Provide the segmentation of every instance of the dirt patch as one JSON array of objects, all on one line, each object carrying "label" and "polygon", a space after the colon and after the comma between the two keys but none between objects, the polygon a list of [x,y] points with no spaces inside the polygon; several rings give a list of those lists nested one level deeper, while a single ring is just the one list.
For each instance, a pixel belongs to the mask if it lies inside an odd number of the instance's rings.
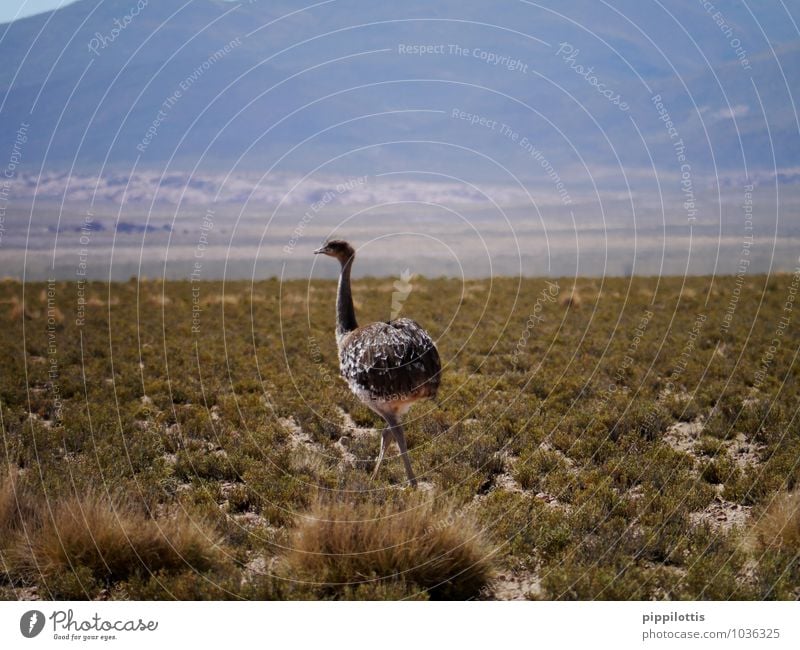
[{"label": "dirt patch", "polygon": [[289,434],[289,443],[293,450],[305,447],[314,447],[318,446],[314,442],[309,434],[303,430],[293,418],[279,418],[279,424],[284,427]]},{"label": "dirt patch", "polygon": [[735,527],[741,527],[746,524],[752,508],[749,506],[744,506],[725,500],[718,496],[711,504],[701,511],[689,514],[689,517],[693,524],[698,525],[707,524],[712,528],[726,533]]},{"label": "dirt patch", "polygon": [[568,505],[561,502],[559,500],[556,496],[548,492],[539,492],[535,494],[535,498],[543,502],[550,507],[553,508],[565,511],[567,511],[571,508]]},{"label": "dirt patch", "polygon": [[252,583],[257,577],[274,575],[279,558],[275,557],[270,557],[259,555],[249,560],[243,567],[242,584]]},{"label": "dirt patch", "polygon": [[519,482],[514,478],[513,473],[514,466],[518,459],[506,451],[502,455],[503,472],[497,474],[494,478],[493,489],[503,490],[516,493],[524,493],[525,491]]},{"label": "dirt patch", "polygon": [[266,529],[276,532],[280,530],[270,524],[267,518],[257,513],[248,511],[248,512],[234,514],[229,516],[240,526],[245,529]]},{"label": "dirt patch", "polygon": [[757,465],[760,461],[760,454],[764,447],[763,445],[759,445],[749,441],[743,433],[738,433],[734,439],[726,442],[726,450],[728,454],[737,464],[741,469],[745,470]]},{"label": "dirt patch", "polygon": [[347,436],[342,436],[333,445],[341,455],[343,464],[353,467],[357,466],[358,460],[356,456],[349,450],[349,446],[351,439]]},{"label": "dirt patch", "polygon": [[510,492],[521,493],[525,492],[517,480],[508,472],[504,472],[496,475],[494,478],[494,489],[503,490]]},{"label": "dirt patch", "polygon": [[[747,523],[751,508],[724,499],[721,495],[722,485],[717,485],[718,494],[710,505],[698,512],[689,513],[689,517],[693,524],[698,525],[707,524],[713,529],[726,533],[733,528],[743,526]],[[696,451],[703,429],[703,420],[701,416],[693,422],[673,424],[668,430],[664,438],[665,442],[673,449],[687,454],[700,464],[709,462]],[[750,442],[740,433],[735,438],[720,443],[720,453],[729,456],[743,471],[759,463],[760,446]]]},{"label": "dirt patch", "polygon": [[544,592],[539,577],[534,571],[512,570],[499,573],[489,585],[486,595],[488,599],[507,601],[535,600],[544,597]]},{"label": "dirt patch", "polygon": [[699,457],[695,450],[695,445],[699,439],[703,429],[703,420],[699,418],[691,422],[677,422],[669,427],[663,439],[674,450],[686,453],[696,459]]},{"label": "dirt patch", "polygon": [[342,408],[337,406],[336,408],[344,424],[344,429],[346,429],[349,435],[354,438],[369,436],[379,436],[380,434],[378,429],[370,427],[359,427],[355,422],[350,414]]}]

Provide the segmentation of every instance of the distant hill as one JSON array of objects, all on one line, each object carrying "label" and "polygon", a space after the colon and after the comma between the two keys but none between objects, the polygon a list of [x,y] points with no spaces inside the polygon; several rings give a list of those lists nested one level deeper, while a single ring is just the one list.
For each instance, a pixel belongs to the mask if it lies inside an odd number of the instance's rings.
[{"label": "distant hill", "polygon": [[[675,19],[656,5],[629,0],[615,2],[618,12],[593,1],[530,3],[425,2],[381,3],[343,0],[302,11],[303,2],[224,2],[217,0],[82,0],[64,8],[0,26],[0,113],[4,126],[0,138],[0,161],[13,151],[19,126],[29,124],[18,170],[78,170],[164,168],[217,170],[309,171],[321,164],[327,173],[377,173],[414,169],[510,183],[516,177],[548,183],[547,166],[576,184],[626,187],[620,165],[630,174],[629,183],[652,174],[651,160],[664,173],[678,174],[674,149],[652,99],[658,93],[687,146],[695,177],[706,184],[718,174],[736,184],[745,172],[771,181],[773,165],[783,170],[782,181],[795,181],[800,141],[791,92],[800,87],[800,49],[790,19],[771,2],[751,2],[748,7],[725,5],[723,26],[699,2],[670,3]],[[521,143],[524,138],[541,154],[542,160]],[[597,84],[619,100],[615,103],[602,94]]]}]

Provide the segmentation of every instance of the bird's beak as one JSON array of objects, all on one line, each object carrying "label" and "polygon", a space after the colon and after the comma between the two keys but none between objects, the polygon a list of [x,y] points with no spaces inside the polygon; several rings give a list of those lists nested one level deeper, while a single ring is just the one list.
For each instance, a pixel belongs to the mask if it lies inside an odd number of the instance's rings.
[{"label": "bird's beak", "polygon": [[325,247],[323,246],[313,251],[314,254],[323,254],[325,251]]}]

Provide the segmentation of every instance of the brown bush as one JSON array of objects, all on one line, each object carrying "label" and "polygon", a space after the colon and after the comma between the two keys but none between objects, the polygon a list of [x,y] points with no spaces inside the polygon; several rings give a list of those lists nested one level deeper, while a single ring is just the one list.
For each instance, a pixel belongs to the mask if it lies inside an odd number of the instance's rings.
[{"label": "brown bush", "polygon": [[793,492],[780,494],[773,499],[761,516],[755,522],[751,531],[751,540],[759,547],[787,551],[793,554],[800,550],[800,492]]},{"label": "brown bush", "polygon": [[432,598],[464,599],[476,596],[489,580],[492,570],[492,550],[465,512],[456,510],[450,504],[415,496],[402,503],[377,504],[373,502],[318,504],[300,524],[294,533],[292,550],[284,562],[288,577],[315,583],[323,595],[341,596],[358,585],[368,583],[405,583],[408,587],[426,590]]},{"label": "brown bush", "polygon": [[560,298],[559,303],[562,307],[567,307],[578,308],[582,305],[583,300],[580,294],[576,288],[569,292],[565,294]]},{"label": "brown bush", "polygon": [[88,569],[95,578],[106,580],[120,580],[135,574],[147,574],[158,571],[208,570],[218,561],[220,552],[218,538],[203,524],[183,515],[155,519],[123,498],[114,499],[93,492],[56,499],[35,498],[30,492],[20,488],[15,477],[10,475],[0,485],[0,545],[13,574],[26,577],[49,576],[79,568]]},{"label": "brown bush", "polygon": [[13,471],[0,479],[0,552],[5,541],[9,540],[23,528],[23,522],[27,520],[32,522],[35,517],[35,505],[28,491],[20,487],[17,472]]}]

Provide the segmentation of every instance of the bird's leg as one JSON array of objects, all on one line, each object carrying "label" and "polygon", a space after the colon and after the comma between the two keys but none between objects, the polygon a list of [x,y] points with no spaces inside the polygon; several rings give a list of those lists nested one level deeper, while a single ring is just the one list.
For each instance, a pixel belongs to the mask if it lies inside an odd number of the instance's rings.
[{"label": "bird's leg", "polygon": [[392,429],[394,433],[394,436],[399,448],[400,452],[406,471],[407,476],[410,483],[413,488],[417,488],[417,482],[410,461],[407,450],[406,440],[404,430],[401,424],[397,423]]},{"label": "bird's leg", "polygon": [[386,426],[381,432],[381,440],[380,449],[372,476],[373,481],[377,477],[379,469],[383,459],[385,451],[390,442],[392,434],[391,431],[391,426]]}]

